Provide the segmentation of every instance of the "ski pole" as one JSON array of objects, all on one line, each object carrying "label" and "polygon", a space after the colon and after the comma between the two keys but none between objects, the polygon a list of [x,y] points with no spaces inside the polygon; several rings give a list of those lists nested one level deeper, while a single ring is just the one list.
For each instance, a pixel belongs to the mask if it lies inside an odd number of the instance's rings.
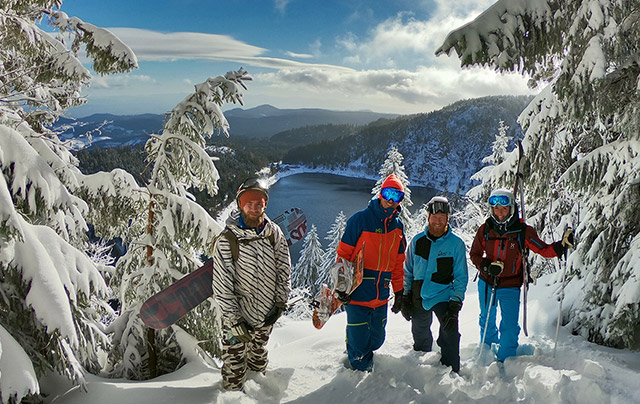
[{"label": "ski pole", "polygon": [[[560,300],[559,304],[558,321],[557,319],[556,332],[554,346],[553,355],[555,359],[558,339],[559,337],[559,330],[562,317],[562,306],[564,295],[565,281],[567,266],[567,252],[565,249],[563,256],[564,264],[562,276],[561,281],[561,289],[559,299]],[[577,215],[579,221],[580,210],[580,206],[578,202],[577,209]],[[574,233],[574,245],[575,243],[576,237]],[[574,230],[576,226],[574,221]]]},{"label": "ski pole", "polygon": [[479,361],[482,360],[482,355],[485,342],[486,336],[490,315],[490,311],[493,304],[493,301],[497,284],[497,279],[498,278],[494,277],[489,303],[487,307],[485,323],[483,333],[481,340],[480,350],[478,358]]},{"label": "ski pole", "polygon": [[553,356],[555,359],[557,345],[559,334],[559,330],[562,317],[562,306],[564,295],[564,287],[567,265],[567,253],[565,250],[564,254],[564,262],[562,272],[561,283],[561,287],[559,299],[559,307],[558,318],[556,328],[555,339],[553,352]]}]

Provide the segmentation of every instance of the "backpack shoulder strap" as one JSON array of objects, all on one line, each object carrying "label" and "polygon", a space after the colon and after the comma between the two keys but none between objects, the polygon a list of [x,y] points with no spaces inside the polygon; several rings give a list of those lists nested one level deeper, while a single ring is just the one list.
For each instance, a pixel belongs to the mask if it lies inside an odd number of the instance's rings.
[{"label": "backpack shoulder strap", "polygon": [[239,245],[238,240],[235,234],[229,229],[225,227],[225,228],[221,234],[221,236],[225,237],[229,243],[230,248],[233,262],[235,263],[237,261],[239,254]]},{"label": "backpack shoulder strap", "polygon": [[[239,254],[239,243],[248,244],[254,241],[260,240],[263,237],[254,237],[254,238],[238,240],[237,236],[230,229],[226,228],[220,235],[223,236],[227,239],[229,243],[233,261],[234,263],[238,260]],[[276,245],[275,234],[272,232],[267,238],[267,239],[274,250]]]}]

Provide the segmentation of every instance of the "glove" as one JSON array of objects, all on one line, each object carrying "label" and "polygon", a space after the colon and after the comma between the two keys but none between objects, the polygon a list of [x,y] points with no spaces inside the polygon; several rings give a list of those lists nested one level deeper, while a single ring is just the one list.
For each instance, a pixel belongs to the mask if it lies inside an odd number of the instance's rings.
[{"label": "glove", "polygon": [[401,291],[395,292],[395,294],[394,303],[391,309],[391,311],[395,314],[399,313],[401,311],[403,292],[403,290],[399,290]]},{"label": "glove", "polygon": [[442,323],[443,328],[457,328],[458,320],[458,314],[462,306],[462,302],[455,300],[450,300],[446,311],[443,316],[443,325]]},{"label": "glove", "polygon": [[488,274],[488,269],[492,261],[487,258],[483,258],[480,265],[480,270],[483,272]]},{"label": "glove", "polygon": [[488,274],[492,276],[493,277],[498,277],[502,272],[504,267],[504,263],[501,261],[493,261],[489,266],[487,270]]},{"label": "glove", "polygon": [[286,305],[284,303],[280,302],[276,302],[269,312],[268,312],[266,316],[265,315],[264,324],[265,326],[269,326],[275,323],[280,317],[285,310],[286,309]]},{"label": "glove", "polygon": [[245,322],[241,321],[230,328],[230,332],[232,337],[234,337],[237,342],[246,343],[251,341],[251,337],[247,326]]},{"label": "glove", "polygon": [[571,229],[567,229],[564,234],[563,237],[562,242],[562,246],[566,248],[574,248],[574,237],[573,230]]},{"label": "glove", "polygon": [[351,299],[350,295],[345,292],[340,291],[336,291],[335,294],[336,298],[344,305],[348,305]]},{"label": "glove", "polygon": [[413,310],[414,310],[411,294],[408,295],[403,295],[401,301],[401,312],[404,318],[408,321],[412,319]]}]

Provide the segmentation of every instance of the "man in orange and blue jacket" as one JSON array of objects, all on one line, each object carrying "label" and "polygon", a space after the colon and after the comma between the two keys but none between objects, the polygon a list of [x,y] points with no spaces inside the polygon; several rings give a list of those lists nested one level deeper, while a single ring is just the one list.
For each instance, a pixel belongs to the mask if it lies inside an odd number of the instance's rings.
[{"label": "man in orange and blue jacket", "polygon": [[373,370],[373,352],[381,347],[385,339],[385,329],[387,317],[387,305],[392,287],[395,294],[395,299],[392,311],[397,314],[400,310],[403,291],[404,264],[406,243],[402,223],[398,217],[401,208],[400,203],[404,196],[404,187],[396,175],[391,174],[383,182],[379,196],[371,200],[367,208],[356,213],[347,221],[345,232],[339,244],[337,251],[338,256],[350,261],[354,260],[356,255],[364,245],[364,270],[362,283],[356,288],[350,296],[340,297],[346,305],[347,319],[347,352],[351,366],[354,370],[369,371]]}]

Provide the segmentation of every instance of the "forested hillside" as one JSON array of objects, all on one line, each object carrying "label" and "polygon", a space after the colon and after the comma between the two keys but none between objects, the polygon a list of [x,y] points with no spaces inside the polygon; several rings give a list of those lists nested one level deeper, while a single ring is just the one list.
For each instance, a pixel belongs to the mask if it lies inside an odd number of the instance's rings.
[{"label": "forested hillside", "polygon": [[[380,119],[364,126],[328,124],[302,127],[281,132],[267,139],[248,138],[241,136],[217,136],[208,140],[208,153],[220,159],[215,164],[222,176],[218,183],[220,191],[215,197],[195,195],[199,203],[213,216],[231,201],[238,184],[258,171],[275,163],[271,170],[278,170],[278,162],[303,165],[315,168],[322,167],[329,170],[349,169],[367,176],[375,175],[390,146],[395,145],[404,157],[407,174],[413,184],[422,184],[451,192],[465,192],[471,185],[469,177],[483,166],[482,158],[489,154],[501,120],[509,127],[508,134],[515,139],[521,138],[521,130],[515,119],[531,99],[528,97],[500,96],[461,101],[434,112],[388,119]],[[139,146],[84,150],[75,153],[82,171],[87,174],[121,168],[133,174],[140,184],[148,179],[149,173],[146,167],[144,150]]]},{"label": "forested hillside", "polygon": [[[248,177],[254,176],[256,172],[281,159],[281,151],[276,145],[272,145],[267,141],[249,141],[245,138],[217,136],[210,140],[207,151],[210,155],[219,159],[215,163],[221,177],[218,181],[219,192],[213,198],[205,193],[193,192],[198,203],[206,209],[213,217],[233,200],[238,184]],[[110,171],[116,168],[121,168],[132,174],[140,185],[144,184],[150,179],[150,170],[145,160],[147,155],[142,145],[137,145],[102,149],[98,148],[81,150],[74,153],[80,162],[79,167],[83,173],[90,174],[100,171]]]},{"label": "forested hillside", "polygon": [[509,127],[508,134],[514,139],[521,138],[521,127],[515,120],[532,98],[524,96],[499,96],[460,101],[435,112],[397,118],[393,120],[379,120],[360,128],[354,136],[345,136],[332,140],[291,149],[283,158],[283,162],[330,169],[346,169],[374,176],[390,145],[395,145],[404,157],[407,174],[412,182],[452,192],[465,192],[471,185],[470,177],[482,167],[482,158],[489,153],[501,120]]}]

